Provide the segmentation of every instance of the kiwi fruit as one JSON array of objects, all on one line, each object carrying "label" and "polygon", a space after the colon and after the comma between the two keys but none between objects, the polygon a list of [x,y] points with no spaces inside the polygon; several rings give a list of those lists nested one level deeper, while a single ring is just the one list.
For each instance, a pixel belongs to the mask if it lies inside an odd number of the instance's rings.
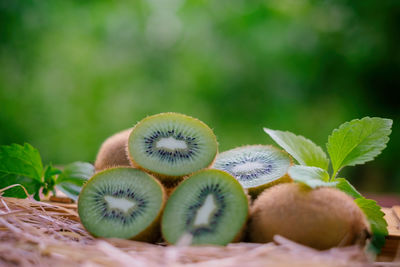
[{"label": "kiwi fruit", "polygon": [[138,169],[123,167],[117,167],[104,170],[97,173],[84,185],[79,196],[78,203],[78,212],[83,225],[94,237],[109,237],[129,239],[152,242],[160,238],[160,231],[159,224],[166,197],[164,190],[159,181],[150,175]]},{"label": "kiwi fruit", "polygon": [[369,232],[369,225],[364,214],[356,204],[353,199],[338,189],[323,187],[314,190],[304,185],[295,183],[277,185],[266,190],[256,199],[251,209],[251,217],[249,227],[249,236],[251,241],[260,243],[264,243],[272,241],[274,235],[280,235],[299,243],[321,250],[328,249],[333,247],[350,245],[355,243],[364,244]]},{"label": "kiwi fruit", "polygon": [[248,217],[248,200],[244,190],[235,178],[223,171],[212,169],[206,169],[195,173],[182,182],[172,193],[167,202],[162,219],[161,226],[162,234],[164,238],[168,243],[173,244],[179,243],[181,239],[187,236],[191,237],[191,244],[206,244],[225,245],[233,241],[239,241]]},{"label": "kiwi fruit", "polygon": [[130,166],[130,162],[127,153],[127,146],[129,135],[132,129],[127,129],[117,133],[106,139],[102,144],[97,155],[94,166],[97,171],[103,170],[107,168],[119,166]]},{"label": "kiwi fruit", "polygon": [[211,165],[214,160],[217,153],[217,143],[215,135],[209,127],[199,120],[179,113],[162,113],[156,115],[150,116],[137,123],[130,134],[128,142],[128,154],[133,166],[144,170],[153,174],[162,180],[167,183],[173,183],[185,176]]},{"label": "kiwi fruit", "polygon": [[287,172],[292,163],[291,157],[284,151],[276,148],[270,145],[249,145],[235,148],[219,154],[214,162],[213,167],[227,172],[234,176],[245,189],[247,189],[254,198],[265,189],[279,183],[292,181]]}]

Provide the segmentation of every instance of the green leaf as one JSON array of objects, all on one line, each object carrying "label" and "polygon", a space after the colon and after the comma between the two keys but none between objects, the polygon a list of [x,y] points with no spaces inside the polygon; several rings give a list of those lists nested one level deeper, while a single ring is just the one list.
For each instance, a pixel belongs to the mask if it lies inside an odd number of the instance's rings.
[{"label": "green leaf", "polygon": [[55,168],[50,164],[48,166],[47,164],[45,171],[44,178],[46,181],[46,178],[50,177],[54,177],[54,176],[62,173],[61,169]]},{"label": "green leaf", "polygon": [[95,171],[93,164],[82,162],[75,162],[66,166],[63,171],[58,177],[56,181],[56,185],[58,189],[64,193],[72,199],[77,200],[82,186],[92,177]]},{"label": "green leaf", "polygon": [[327,156],[323,150],[318,146],[310,140],[302,136],[294,134],[290,132],[286,132],[264,128],[264,131],[279,145],[284,149],[292,156],[302,165],[318,167],[327,170],[329,163]]},{"label": "green leaf", "polygon": [[0,172],[9,174],[13,174],[19,176],[24,176],[32,178],[38,181],[41,181],[43,169],[42,161],[38,150],[33,147],[29,144],[25,142],[24,146],[16,144],[13,144],[9,146],[0,146]]},{"label": "green leaf", "polygon": [[318,179],[322,181],[328,182],[329,180],[329,175],[326,170],[316,167],[304,166],[296,165],[289,168],[289,175],[293,175],[297,177],[301,176],[305,178],[306,180],[307,178],[314,179]]},{"label": "green leaf", "polygon": [[44,174],[44,182],[43,189],[42,191],[44,195],[47,195],[49,192],[54,190],[54,188],[56,180],[55,176],[62,173],[60,169],[55,168],[50,164],[46,166]]},{"label": "green leaf", "polygon": [[[24,176],[20,176],[13,174],[4,173],[0,173],[0,189],[4,188],[11,185],[18,184],[22,185],[27,191],[30,195],[34,195],[35,200],[40,200],[39,193],[42,183],[32,178]],[[13,187],[3,192],[3,196],[8,197],[22,198],[26,198],[27,196],[24,190],[20,187]]]},{"label": "green leaf", "polygon": [[335,187],[337,183],[338,182],[328,182],[329,177],[328,173],[324,170],[320,168],[315,167],[301,166],[297,165],[289,168],[288,173],[291,178],[296,182],[298,182],[306,185],[313,189],[319,187],[325,186],[330,187]]},{"label": "green leaf", "polygon": [[57,184],[61,183],[62,182],[69,181],[74,183],[78,185],[81,185],[85,183],[88,179],[92,177],[95,171],[94,167],[92,164],[85,162],[76,162],[66,165],[64,169],[57,179]]},{"label": "green leaf", "polygon": [[371,160],[382,152],[389,140],[389,136],[391,132],[392,120],[374,117],[375,118],[366,117],[361,119],[356,119],[342,124],[339,128],[334,130],[328,139],[327,149],[331,159],[334,174],[333,177],[335,177],[338,171],[345,166],[352,166],[364,163]]},{"label": "green leaf", "polygon": [[336,188],[351,196],[355,198],[360,198],[363,196],[344,178],[337,178],[332,181],[338,182],[336,186]]},{"label": "green leaf", "polygon": [[368,199],[362,197],[355,200],[355,201],[360,208],[365,214],[371,226],[373,237],[371,243],[372,246],[371,249],[378,254],[385,243],[385,236],[389,234],[387,228],[388,224],[384,218],[384,214],[381,210],[381,206],[377,205],[376,201]]},{"label": "green leaf", "polygon": [[61,191],[67,196],[75,201],[78,201],[79,195],[82,188],[82,186],[79,186],[72,183],[64,182],[59,184],[56,187]]}]

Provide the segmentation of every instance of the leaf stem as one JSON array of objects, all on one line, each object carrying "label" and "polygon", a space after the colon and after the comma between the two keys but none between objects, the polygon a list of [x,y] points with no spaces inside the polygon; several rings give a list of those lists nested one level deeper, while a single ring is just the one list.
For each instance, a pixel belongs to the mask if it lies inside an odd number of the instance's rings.
[{"label": "leaf stem", "polygon": [[338,174],[339,170],[334,170],[334,171],[330,179],[330,181],[335,180]]}]

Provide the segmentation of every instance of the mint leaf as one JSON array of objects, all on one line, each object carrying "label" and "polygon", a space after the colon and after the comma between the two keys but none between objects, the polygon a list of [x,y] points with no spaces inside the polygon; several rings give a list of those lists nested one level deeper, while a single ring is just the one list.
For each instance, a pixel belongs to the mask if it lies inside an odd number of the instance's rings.
[{"label": "mint leaf", "polygon": [[366,199],[362,197],[355,200],[356,203],[365,214],[371,226],[372,233],[373,235],[370,249],[372,249],[375,253],[379,253],[381,249],[385,243],[385,236],[389,234],[387,228],[388,224],[384,218],[384,214],[381,210],[380,206],[374,200]]},{"label": "mint leaf", "polygon": [[329,181],[329,175],[326,170],[316,167],[304,166],[297,165],[290,167],[288,171],[290,176],[294,176],[298,177],[300,176],[305,178],[305,179],[309,178],[310,179],[316,179],[327,182]]},{"label": "mint leaf", "polygon": [[318,146],[310,140],[302,136],[294,134],[290,132],[286,132],[264,128],[264,131],[279,145],[298,161],[302,165],[319,167],[325,170],[327,170],[329,163],[329,161],[324,151]]},{"label": "mint leaf", "polygon": [[46,166],[44,174],[44,178],[43,191],[42,191],[44,195],[47,195],[50,191],[54,190],[55,183],[56,179],[56,175],[60,174],[61,172],[62,171],[54,167],[50,164]]},{"label": "mint leaf", "polygon": [[[22,185],[27,191],[30,195],[34,195],[35,200],[40,200],[39,193],[42,183],[30,177],[14,175],[15,174],[0,173],[0,189],[4,188],[11,185],[18,184]],[[21,187],[17,186],[9,189],[3,192],[2,196],[6,197],[25,198],[27,197],[26,193]]]},{"label": "mint leaf", "polygon": [[[13,144],[9,146],[0,146],[0,188],[4,188],[10,185],[16,184],[20,184],[26,189],[29,194],[33,194],[35,199],[39,200],[39,191],[43,183],[42,179],[43,167],[41,158],[38,150],[33,147],[30,144],[26,143],[23,145]],[[3,193],[4,196],[23,198],[27,197],[25,191],[20,187],[13,187]]]},{"label": "mint leaf", "polygon": [[59,169],[53,167],[52,164],[49,164],[48,166],[47,164],[44,175],[44,180],[48,179],[50,177],[54,177],[54,176],[62,173],[63,172]]},{"label": "mint leaf", "polygon": [[371,160],[382,152],[389,140],[389,136],[391,132],[392,120],[374,117],[375,118],[365,117],[360,120],[356,119],[342,124],[339,128],[334,130],[328,139],[327,149],[331,159],[333,169],[334,177],[340,169],[346,166],[352,166],[364,163]]},{"label": "mint leaf", "polygon": [[288,173],[291,178],[296,182],[298,182],[306,185],[313,189],[324,186],[332,187],[336,187],[337,182],[328,182],[329,178],[329,177],[328,173],[324,170],[320,168],[315,167],[301,166],[297,165],[289,168]]},{"label": "mint leaf", "polygon": [[0,172],[20,176],[24,176],[32,178],[40,182],[42,177],[43,167],[41,157],[37,149],[36,149],[29,144],[25,142],[24,146],[16,144],[13,144],[9,146],[0,146]]},{"label": "mint leaf", "polygon": [[93,175],[95,171],[93,164],[82,162],[75,162],[66,166],[63,171],[58,177],[56,181],[56,185],[58,189],[64,193],[73,200],[77,201],[81,188]]},{"label": "mint leaf", "polygon": [[92,164],[85,162],[76,162],[66,165],[64,169],[57,179],[57,184],[68,181],[81,185],[85,183],[88,179],[92,177],[95,171],[94,167]]},{"label": "mint leaf", "polygon": [[360,198],[363,196],[344,178],[337,178],[332,181],[338,182],[336,186],[336,188],[349,195],[353,197],[354,198]]}]

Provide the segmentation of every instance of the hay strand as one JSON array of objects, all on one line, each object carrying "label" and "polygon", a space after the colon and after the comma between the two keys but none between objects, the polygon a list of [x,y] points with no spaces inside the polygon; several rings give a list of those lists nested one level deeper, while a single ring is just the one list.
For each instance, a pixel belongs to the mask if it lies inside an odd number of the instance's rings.
[{"label": "hay strand", "polygon": [[319,251],[303,246],[281,237],[277,236],[274,243],[263,244],[241,243],[230,244],[226,247],[216,246],[167,246],[160,244],[153,244],[117,239],[96,239],[87,233],[80,223],[76,209],[76,205],[36,201],[32,198],[22,199],[0,197],[0,266],[117,266],[188,266],[203,267],[248,266],[293,266],[293,262],[297,266],[373,266],[373,264],[359,247],[336,248],[324,251]]}]

